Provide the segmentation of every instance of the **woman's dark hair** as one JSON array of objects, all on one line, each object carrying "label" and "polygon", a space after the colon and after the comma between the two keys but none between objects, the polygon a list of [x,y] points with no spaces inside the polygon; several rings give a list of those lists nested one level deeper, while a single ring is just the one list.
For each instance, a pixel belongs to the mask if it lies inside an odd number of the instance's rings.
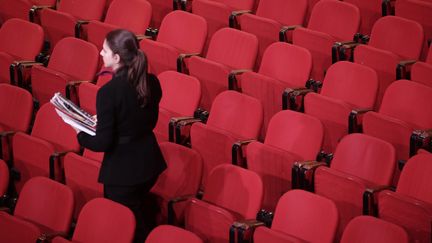
[{"label": "woman's dark hair", "polygon": [[128,71],[127,75],[129,83],[134,87],[135,87],[138,94],[138,99],[142,102],[142,106],[145,106],[150,96],[150,90],[147,83],[147,59],[145,55],[139,48],[139,44],[137,39],[133,33],[127,30],[121,29],[117,29],[112,31],[107,34],[106,39],[107,44],[114,54],[119,54],[120,60],[121,68],[126,68]]}]

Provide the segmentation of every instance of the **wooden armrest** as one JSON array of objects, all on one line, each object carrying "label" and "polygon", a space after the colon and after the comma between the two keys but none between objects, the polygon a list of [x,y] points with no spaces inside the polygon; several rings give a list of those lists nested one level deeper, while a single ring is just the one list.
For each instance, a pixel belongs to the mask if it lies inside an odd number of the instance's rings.
[{"label": "wooden armrest", "polygon": [[396,0],[383,0],[382,3],[382,16],[393,15],[395,15],[395,4]]},{"label": "wooden armrest", "polygon": [[49,178],[55,180],[55,164],[56,160],[58,163],[60,158],[61,157],[65,156],[68,152],[76,152],[71,150],[70,150],[68,151],[64,151],[54,152],[54,153],[50,155],[49,160]]},{"label": "wooden armrest", "polygon": [[29,21],[31,22],[35,22],[35,19],[36,13],[42,9],[48,8],[55,9],[55,5],[38,5],[40,6],[34,5],[34,7],[33,5],[29,11]]},{"label": "wooden armrest", "polygon": [[[43,65],[43,64],[38,62],[27,60],[22,60],[18,61],[14,61],[11,65],[10,63],[9,69],[10,79],[11,83],[15,85],[18,84],[18,86],[22,86],[23,80],[23,74],[24,70],[22,69],[26,68],[31,67],[35,65]],[[16,80],[15,74],[17,74],[17,78]]]},{"label": "wooden armrest", "polygon": [[349,116],[348,131],[349,135],[351,133],[362,133],[362,115],[369,111],[372,111],[372,109],[356,109],[351,111]]},{"label": "wooden armrest", "polygon": [[69,81],[66,86],[65,89],[66,98],[69,99],[71,99],[71,94],[73,88],[76,93],[76,87],[81,84],[84,83],[93,83],[93,81],[89,80],[77,80],[73,81]]},{"label": "wooden armrest", "polygon": [[232,164],[241,166],[245,168],[247,168],[247,164],[245,156],[243,154],[243,148],[250,143],[254,141],[256,141],[256,139],[251,139],[247,140],[244,140],[235,142],[232,147]]},{"label": "wooden armrest", "polygon": [[3,139],[7,139],[8,151],[8,155],[11,156],[12,156],[12,146],[10,144],[10,140],[9,142],[10,137],[16,133],[16,131],[2,131],[4,132],[0,132],[0,158],[3,159]]},{"label": "wooden armrest", "polygon": [[374,195],[378,192],[388,189],[391,189],[391,186],[379,185],[370,188],[366,188],[365,192],[363,194],[363,215],[370,215],[377,216],[377,208]]},{"label": "wooden armrest", "polygon": [[333,46],[332,47],[332,63],[343,60],[349,60],[353,61],[350,59],[352,56],[348,58],[346,53],[342,52],[343,49],[345,51],[346,49],[341,48],[346,45],[350,45],[357,44],[357,42],[353,41],[344,41],[340,42],[335,42]]},{"label": "wooden armrest", "polygon": [[247,72],[252,71],[252,70],[245,69],[241,69],[239,70],[235,70],[231,71],[228,77],[228,84],[229,90],[236,90],[241,92],[241,83],[240,85],[237,79],[237,75]]},{"label": "wooden armrest", "polygon": [[174,223],[175,214],[174,209],[174,204],[180,202],[186,201],[192,198],[195,198],[195,195],[183,195],[169,200],[168,203],[168,224],[173,225]]},{"label": "wooden armrest", "polygon": [[188,73],[188,70],[185,63],[185,59],[194,56],[198,56],[201,54],[199,53],[183,53],[185,54],[180,54],[177,59],[177,71],[181,73]]},{"label": "wooden armrest", "polygon": [[67,238],[67,234],[62,232],[46,232],[39,236],[39,237],[36,242],[51,242],[52,239],[58,236],[60,236],[66,238]]},{"label": "wooden armrest", "polygon": [[75,26],[75,37],[77,38],[81,38],[82,26],[87,24],[91,21],[83,20],[78,20]]},{"label": "wooden armrest", "polygon": [[176,125],[179,121],[183,120],[187,120],[194,119],[194,117],[174,117],[172,118],[171,118],[168,125],[169,139],[170,142],[175,142],[175,139]]},{"label": "wooden armrest", "polygon": [[233,11],[229,17],[229,27],[233,28],[240,29],[240,26],[236,17],[246,13],[252,13],[252,10],[239,10],[237,11]]},{"label": "wooden armrest", "polygon": [[417,62],[417,60],[402,60],[404,61],[400,61],[397,65],[396,76],[396,80],[403,79],[410,79],[411,68],[413,64]]},{"label": "wooden armrest", "polygon": [[153,40],[155,40],[158,34],[159,30],[156,28],[150,28],[150,27],[146,29],[145,34],[146,36],[150,36]]},{"label": "wooden armrest", "polygon": [[137,34],[139,35],[135,35],[138,41],[142,40],[143,39],[152,39],[152,37],[150,36],[145,35],[141,35]]},{"label": "wooden armrest", "polygon": [[314,92],[313,90],[306,88],[303,87],[299,88],[289,88],[285,89],[282,95],[282,108],[283,110],[287,110],[287,109],[299,111],[303,109],[303,98],[306,94],[310,92]]},{"label": "wooden armrest", "polygon": [[[196,118],[191,117],[182,119],[175,118],[171,118],[170,120],[169,131],[170,141],[178,144],[187,145],[190,138],[190,127],[193,123],[198,122],[202,122],[202,120]],[[185,127],[188,127],[187,131],[185,131]]]},{"label": "wooden armrest", "polygon": [[288,40],[288,37],[286,32],[291,31],[292,31],[298,27],[303,27],[300,25],[293,25],[291,26],[282,26],[279,32],[279,41],[284,42],[290,42],[290,40]]},{"label": "wooden armrest", "polygon": [[321,166],[327,166],[327,163],[323,162],[313,161],[304,161],[300,162],[295,162],[292,168],[292,189],[302,189],[307,190],[313,192],[314,190],[314,175],[316,168],[320,167]]},{"label": "wooden armrest", "polygon": [[252,234],[255,228],[259,227],[260,226],[265,226],[264,222],[259,221],[255,219],[246,219],[242,220],[236,221],[231,225],[229,235],[229,242],[235,242],[235,237],[237,231],[237,242],[250,242]]},{"label": "wooden armrest", "polygon": [[431,152],[432,148],[432,141],[431,136],[432,138],[432,129],[428,130],[414,130],[411,135],[410,140],[410,157],[415,155],[416,154],[418,149],[423,148]]}]

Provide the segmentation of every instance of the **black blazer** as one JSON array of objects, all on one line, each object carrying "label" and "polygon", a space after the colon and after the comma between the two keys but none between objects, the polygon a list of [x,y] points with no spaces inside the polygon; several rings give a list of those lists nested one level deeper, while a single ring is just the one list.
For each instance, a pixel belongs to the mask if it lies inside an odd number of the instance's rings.
[{"label": "black blazer", "polygon": [[109,185],[135,185],[143,183],[158,176],[166,167],[166,165],[153,131],[158,119],[159,105],[162,93],[159,81],[154,75],[150,74],[147,77],[150,90],[150,97],[145,107],[141,107],[140,103],[137,97],[138,93],[127,81],[127,69],[122,69],[117,71],[112,80],[99,89],[96,100],[97,116],[98,122],[95,136],[91,136],[83,132],[78,133],[77,137],[80,144],[84,147],[97,152],[105,152],[99,176],[99,182]]}]

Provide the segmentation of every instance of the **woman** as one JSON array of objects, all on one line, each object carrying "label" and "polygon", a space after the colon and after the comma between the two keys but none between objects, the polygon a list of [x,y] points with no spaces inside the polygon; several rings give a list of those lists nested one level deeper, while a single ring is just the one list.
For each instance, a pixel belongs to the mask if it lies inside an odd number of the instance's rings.
[{"label": "woman", "polygon": [[104,197],[120,203],[128,207],[134,212],[137,222],[135,242],[142,242],[151,229],[146,223],[152,221],[148,216],[144,219],[143,205],[150,190],[155,183],[160,173],[165,169],[166,165],[153,132],[158,118],[159,103],[162,95],[161,87],[157,78],[153,75],[147,73],[147,61],[143,52],[138,49],[138,42],[134,34],[126,30],[118,29],[107,34],[101,53],[105,67],[112,69],[115,73],[111,81],[101,87],[97,94],[96,105],[98,122],[95,136],[91,136],[83,132],[79,132],[77,136],[80,144],[84,147],[94,151],[105,152],[98,180],[104,185]]}]

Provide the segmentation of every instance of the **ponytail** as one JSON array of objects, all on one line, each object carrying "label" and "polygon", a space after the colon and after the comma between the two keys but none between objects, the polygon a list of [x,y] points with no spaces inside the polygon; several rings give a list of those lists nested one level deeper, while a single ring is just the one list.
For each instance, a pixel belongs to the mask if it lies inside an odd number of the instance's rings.
[{"label": "ponytail", "polygon": [[128,71],[128,79],[132,86],[135,87],[138,94],[138,98],[140,101],[142,107],[146,106],[148,102],[150,95],[150,90],[148,86],[147,77],[147,59],[145,55],[142,51],[138,49],[136,54],[129,66]]}]

